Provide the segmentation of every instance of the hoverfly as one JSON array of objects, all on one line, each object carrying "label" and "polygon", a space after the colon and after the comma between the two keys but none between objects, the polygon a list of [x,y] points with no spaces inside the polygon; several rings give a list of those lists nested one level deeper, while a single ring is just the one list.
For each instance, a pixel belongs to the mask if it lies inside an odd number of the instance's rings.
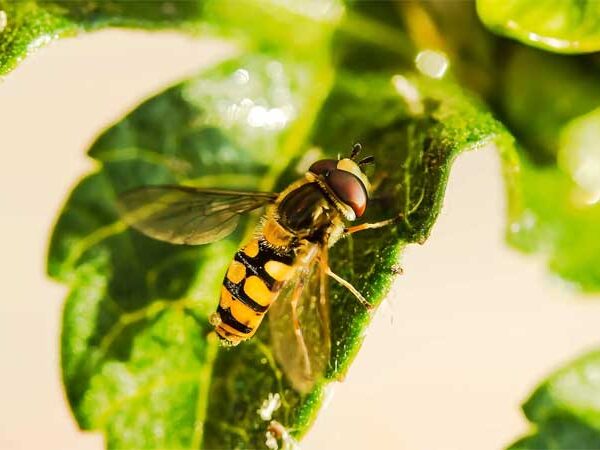
[{"label": "hoverfly", "polygon": [[118,200],[125,222],[149,237],[172,243],[194,245],[210,243],[223,238],[234,231],[241,215],[265,206],[265,214],[253,237],[235,255],[224,276],[217,312],[210,318],[217,334],[225,344],[235,345],[252,337],[269,309],[271,332],[275,356],[297,390],[308,391],[316,378],[326,370],[330,352],[329,311],[326,282],[331,277],[349,290],[360,303],[370,310],[372,306],[349,282],[332,272],[328,263],[328,250],[341,238],[363,230],[382,227],[393,223],[396,219],[350,226],[346,225],[364,214],[369,200],[370,182],[361,167],[374,162],[372,155],[356,162],[361,149],[360,144],[355,144],[349,157],[337,160],[325,159],[314,162],[304,176],[279,193],[249,192],[170,185],[145,186],[122,194]]}]

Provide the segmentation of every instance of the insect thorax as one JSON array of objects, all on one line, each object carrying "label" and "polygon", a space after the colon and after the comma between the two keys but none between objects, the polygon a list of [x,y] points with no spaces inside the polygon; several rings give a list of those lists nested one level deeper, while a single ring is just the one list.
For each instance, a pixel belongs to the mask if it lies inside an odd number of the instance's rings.
[{"label": "insect thorax", "polygon": [[321,241],[331,228],[334,223],[338,223],[341,219],[340,214],[332,203],[330,202],[317,183],[307,183],[287,192],[278,203],[277,208],[278,221],[287,229],[299,238],[315,242]]}]

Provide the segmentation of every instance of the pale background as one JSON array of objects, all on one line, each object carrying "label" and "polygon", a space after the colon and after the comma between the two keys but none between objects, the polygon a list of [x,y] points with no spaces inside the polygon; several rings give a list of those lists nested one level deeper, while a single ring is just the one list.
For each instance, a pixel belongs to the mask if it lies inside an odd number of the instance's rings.
[{"label": "pale background", "polygon": [[[522,256],[503,244],[504,197],[497,156],[489,150],[460,157],[453,171],[443,212],[427,245],[408,249],[402,262],[406,272],[395,285],[388,308],[382,307],[346,380],[335,387],[335,394],[304,441],[302,449],[444,449],[477,450],[501,448],[528,429],[518,406],[542,377],[558,365],[599,343],[600,302],[577,295],[555,279],[550,278],[537,258]],[[175,35],[108,31],[56,43],[29,58],[0,84],[0,267],[2,295],[0,302],[0,449],[102,449],[101,436],[78,431],[66,404],[60,384],[58,350],[61,310],[66,288],[45,278],[44,265],[48,235],[65,198],[80,177],[93,166],[83,153],[97,133],[145,97],[224,54],[221,44],[203,43]]]}]

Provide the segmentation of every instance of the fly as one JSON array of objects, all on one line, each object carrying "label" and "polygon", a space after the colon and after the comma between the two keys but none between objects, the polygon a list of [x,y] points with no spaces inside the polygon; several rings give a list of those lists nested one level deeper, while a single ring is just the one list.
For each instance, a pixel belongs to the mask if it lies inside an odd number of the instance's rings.
[{"label": "fly", "polygon": [[327,251],[341,238],[363,230],[384,227],[394,222],[397,218],[351,226],[346,225],[364,215],[369,199],[370,183],[362,168],[375,160],[372,156],[356,161],[361,149],[360,144],[355,144],[348,158],[319,160],[312,164],[304,176],[279,193],[249,192],[170,185],[149,186],[136,189],[120,196],[119,205],[125,222],[149,237],[176,244],[200,245],[220,240],[234,231],[241,215],[263,207],[267,209],[253,237],[235,255],[223,279],[218,308],[210,319],[220,339],[228,345],[236,345],[254,336],[268,310],[274,354],[296,389],[307,392],[327,367],[331,347],[327,282],[329,276],[351,292],[364,307],[370,310],[372,306],[353,285],[330,270]]}]

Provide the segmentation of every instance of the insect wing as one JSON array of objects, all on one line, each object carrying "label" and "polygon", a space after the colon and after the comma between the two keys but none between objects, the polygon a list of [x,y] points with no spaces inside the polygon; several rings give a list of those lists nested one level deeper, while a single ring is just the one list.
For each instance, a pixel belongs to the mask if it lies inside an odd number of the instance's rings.
[{"label": "insect wing", "polygon": [[298,276],[286,284],[277,299],[270,308],[268,315],[273,352],[277,362],[295,389],[302,393],[308,393],[319,379],[323,377],[328,367],[331,350],[329,314],[329,306],[327,294],[327,277],[315,257],[312,262],[298,269]]},{"label": "insect wing", "polygon": [[223,238],[231,233],[237,225],[240,215],[263,206],[274,201],[278,195],[273,193],[245,192],[165,185],[143,187],[122,194],[118,200],[118,207],[125,222],[129,225],[148,236],[159,240],[177,244],[197,245],[212,242]]}]

